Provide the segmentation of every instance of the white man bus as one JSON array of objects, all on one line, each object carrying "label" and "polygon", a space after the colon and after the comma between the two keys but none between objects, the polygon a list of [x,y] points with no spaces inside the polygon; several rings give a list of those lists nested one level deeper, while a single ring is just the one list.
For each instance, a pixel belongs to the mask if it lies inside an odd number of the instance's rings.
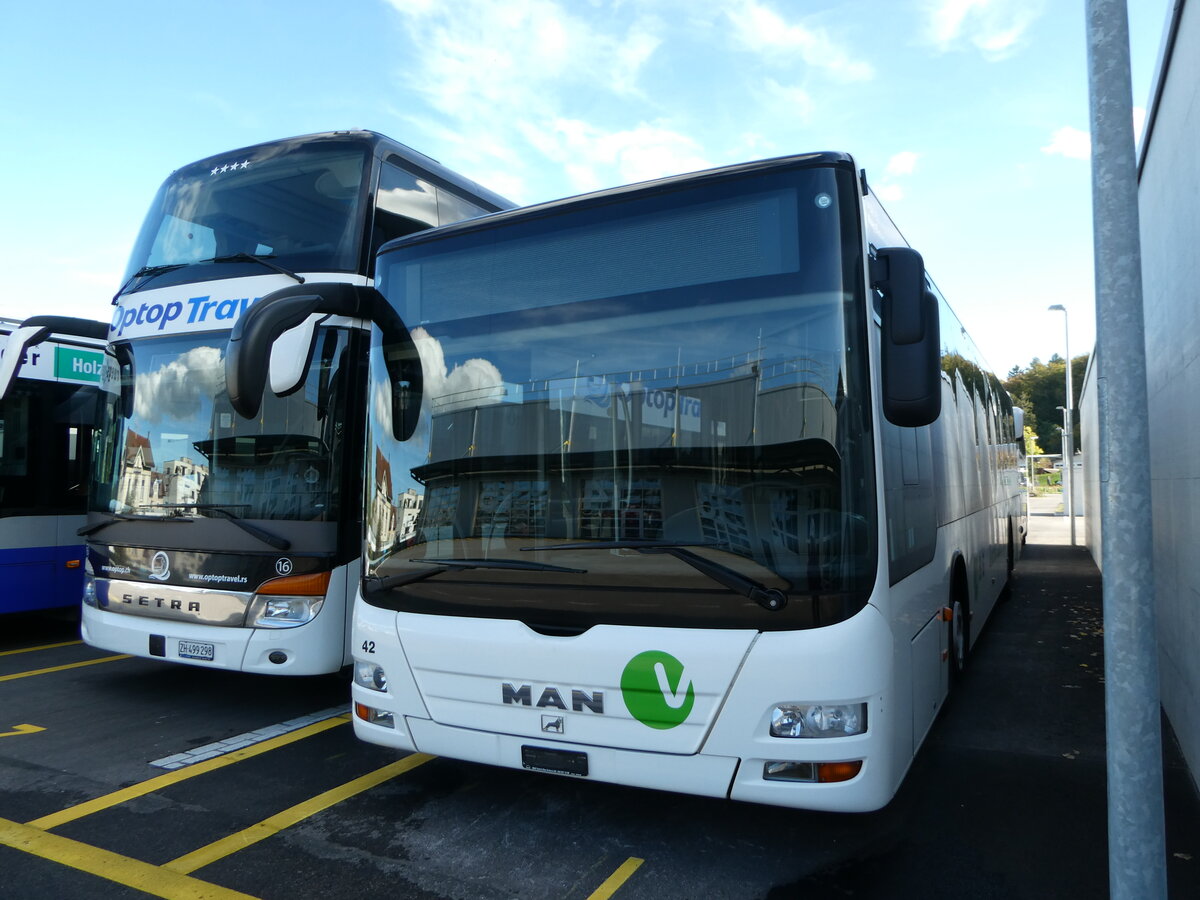
[{"label": "white man bus", "polygon": [[[817,153],[717,169],[501,213],[399,240],[382,249],[377,289],[355,289],[362,314],[376,321],[368,414],[366,517],[395,518],[410,497],[421,507],[412,537],[369,529],[354,622],[354,725],[361,739],[399,749],[596,780],[795,807],[845,811],[878,809],[892,798],[1011,574],[1024,530],[1017,444],[1021,429],[1012,405],[848,154]],[[242,415],[256,412],[258,362],[297,301],[289,288],[252,309],[226,365],[232,404]],[[347,301],[341,289],[306,286],[332,309]]]}]

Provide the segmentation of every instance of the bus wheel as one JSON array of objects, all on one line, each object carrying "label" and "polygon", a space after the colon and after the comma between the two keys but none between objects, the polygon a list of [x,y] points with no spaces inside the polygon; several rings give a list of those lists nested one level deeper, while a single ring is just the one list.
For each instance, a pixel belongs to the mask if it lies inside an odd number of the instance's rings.
[{"label": "bus wheel", "polygon": [[967,665],[970,642],[969,606],[966,596],[966,590],[961,578],[956,578],[951,604],[951,620],[949,624],[949,648],[950,674],[952,683],[960,679]]},{"label": "bus wheel", "polygon": [[1001,590],[999,599],[1004,602],[1011,597],[1013,584],[1013,575],[1015,567],[1015,548],[1012,522],[1010,519],[1008,530],[1007,560],[1005,582]]}]

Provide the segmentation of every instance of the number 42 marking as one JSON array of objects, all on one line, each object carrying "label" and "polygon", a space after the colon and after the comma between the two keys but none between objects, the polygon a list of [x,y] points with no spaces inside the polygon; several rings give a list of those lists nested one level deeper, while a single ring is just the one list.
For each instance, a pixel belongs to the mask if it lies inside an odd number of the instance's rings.
[{"label": "number 42 marking", "polygon": [[370,654],[375,654],[375,641],[366,641],[366,639],[363,643],[361,648],[363,652]]}]

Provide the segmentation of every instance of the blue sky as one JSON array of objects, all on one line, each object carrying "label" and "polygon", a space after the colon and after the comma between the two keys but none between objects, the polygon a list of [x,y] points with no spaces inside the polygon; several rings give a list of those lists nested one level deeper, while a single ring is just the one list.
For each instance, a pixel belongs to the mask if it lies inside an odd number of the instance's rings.
[{"label": "blue sky", "polygon": [[[106,320],[140,221],[159,183],[173,169],[206,155],[280,137],[345,128],[369,128],[392,136],[522,204],[699,168],[812,150],[851,151],[997,373],[1063,352],[1063,318],[1046,307],[1059,302],[1069,308],[1072,355],[1090,351],[1094,340],[1084,0],[390,0],[211,2],[202,5],[116,0],[106,4],[68,0],[55,4],[10,4],[4,15],[5,51],[1,56],[0,237],[7,277],[0,299],[0,316],[60,313]],[[1134,107],[1146,107],[1170,0],[1135,0],[1130,9]]]}]

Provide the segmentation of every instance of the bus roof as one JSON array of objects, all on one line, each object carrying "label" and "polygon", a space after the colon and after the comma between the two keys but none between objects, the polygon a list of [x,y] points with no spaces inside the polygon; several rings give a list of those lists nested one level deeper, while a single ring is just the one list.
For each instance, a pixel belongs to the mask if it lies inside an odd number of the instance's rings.
[{"label": "bus roof", "polygon": [[476,182],[446,168],[429,156],[387,136],[370,130],[355,129],[316,133],[279,139],[219,152],[177,168],[171,174],[194,168],[203,169],[266,148],[284,147],[289,148],[321,143],[357,143],[369,147],[375,157],[381,160],[393,155],[401,158],[407,168],[424,174],[433,182],[466,189],[480,198],[489,202],[498,210],[509,209],[515,206],[513,202],[480,185]]},{"label": "bus roof", "polygon": [[658,179],[614,187],[499,212],[412,234],[390,241],[379,250],[381,254],[397,248],[435,241],[458,234],[490,228],[512,221],[535,219],[553,215],[565,208],[587,209],[638,196],[666,192],[680,186],[730,179],[749,174],[790,168],[837,167],[855,168],[853,157],[846,152],[823,151],[760,160],[669,176]]}]

